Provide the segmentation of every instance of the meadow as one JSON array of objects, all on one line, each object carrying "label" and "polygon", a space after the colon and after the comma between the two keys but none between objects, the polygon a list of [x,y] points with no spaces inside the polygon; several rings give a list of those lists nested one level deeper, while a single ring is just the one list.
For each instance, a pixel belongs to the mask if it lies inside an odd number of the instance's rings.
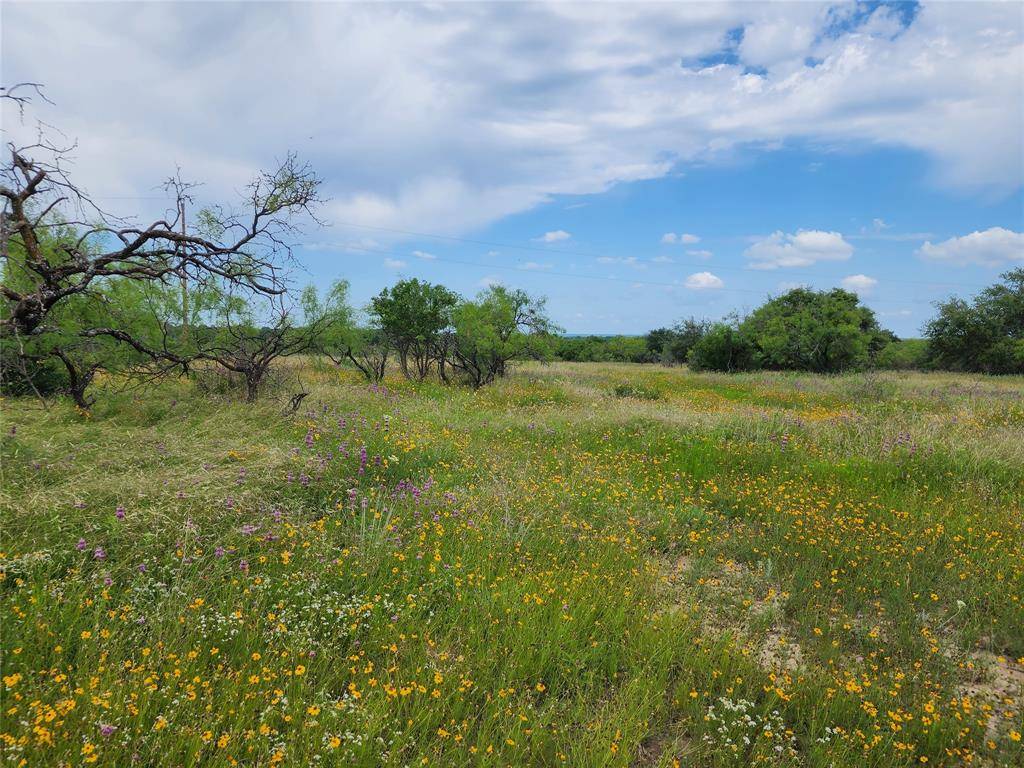
[{"label": "meadow", "polygon": [[293,415],[272,396],[252,405],[178,381],[139,391],[104,382],[92,413],[20,399],[2,403],[2,762],[12,766],[747,766],[1024,765],[1024,378],[947,374],[707,374],[632,364],[529,364],[480,391],[390,378],[373,388],[350,371],[294,360],[312,393]]}]

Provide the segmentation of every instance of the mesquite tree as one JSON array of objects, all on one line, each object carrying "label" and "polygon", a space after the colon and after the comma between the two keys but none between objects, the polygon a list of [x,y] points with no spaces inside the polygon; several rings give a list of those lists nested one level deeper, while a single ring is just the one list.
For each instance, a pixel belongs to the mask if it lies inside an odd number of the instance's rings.
[{"label": "mesquite tree", "polygon": [[[31,145],[7,145],[7,162],[0,166],[0,252],[2,259],[0,334],[7,354],[22,355],[27,346],[33,347],[32,355],[48,354],[74,362],[68,332],[96,347],[101,336],[153,360],[184,366],[196,351],[183,344],[186,334],[147,334],[131,323],[113,322],[115,316],[68,311],[79,302],[110,304],[109,287],[122,281],[167,286],[188,282],[197,293],[212,284],[229,286],[234,296],[278,296],[285,290],[282,269],[291,255],[290,241],[304,218],[314,219],[321,179],[291,153],[274,169],[258,173],[244,191],[240,204],[232,209],[214,205],[201,211],[192,230],[182,226],[183,207],[143,225],[104,212],[68,174],[67,157],[73,147],[56,144],[43,133]],[[63,345],[48,350],[34,340],[56,333],[65,336]],[[87,370],[106,367],[102,361],[88,363],[79,381],[91,380]],[[179,199],[188,189],[177,179],[169,181]],[[180,324],[188,324],[187,310],[182,300]],[[70,328],[66,322],[69,315],[83,321]]]},{"label": "mesquite tree", "polygon": [[195,355],[195,359],[210,361],[233,373],[240,374],[245,380],[245,398],[247,402],[255,402],[275,361],[286,356],[320,351],[323,336],[334,326],[346,323],[351,314],[345,300],[344,282],[335,285],[322,302],[312,286],[305,288],[297,307],[289,303],[286,295],[274,295],[256,303],[235,295],[229,290],[224,291],[221,300],[211,315],[207,327],[196,330],[199,348]]},{"label": "mesquite tree", "polygon": [[453,312],[454,337],[449,364],[476,389],[506,374],[509,361],[525,359],[549,359],[553,346],[553,335],[559,331],[546,314],[544,300],[532,298],[523,290],[511,290],[501,286],[493,286],[481,293],[475,301],[464,301]]},{"label": "mesquite tree", "polygon": [[444,331],[451,324],[451,313],[458,301],[458,296],[446,287],[415,279],[400,281],[390,288],[385,289],[371,301],[370,313],[375,325],[381,329],[396,351],[401,370],[407,378],[425,379],[439,357],[439,342]]}]

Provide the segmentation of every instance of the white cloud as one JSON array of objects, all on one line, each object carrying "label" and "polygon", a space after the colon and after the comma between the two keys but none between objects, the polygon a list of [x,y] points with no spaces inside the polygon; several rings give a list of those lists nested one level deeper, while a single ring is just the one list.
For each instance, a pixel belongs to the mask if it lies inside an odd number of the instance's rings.
[{"label": "white cloud", "polygon": [[984,231],[977,231],[961,237],[954,237],[936,244],[926,241],[916,253],[923,258],[963,266],[973,264],[987,266],[998,266],[1016,263],[1024,263],[1024,233],[1016,232],[1000,227],[993,227]]},{"label": "white cloud", "polygon": [[386,268],[396,270],[403,268],[407,266],[407,262],[397,259],[385,258],[383,263]]},{"label": "white cloud", "polygon": [[705,260],[711,259],[713,257],[713,253],[708,250],[701,249],[699,250],[689,250],[686,252],[688,256]]},{"label": "white cloud", "polygon": [[674,259],[672,257],[660,255],[653,258],[652,261],[655,263],[663,263],[665,264],[674,263]]},{"label": "white cloud", "polygon": [[853,252],[853,246],[846,242],[840,233],[815,230],[799,230],[794,234],[785,234],[779,231],[757,241],[745,250],[744,255],[750,259],[750,266],[755,269],[774,269],[782,267],[800,267],[812,265],[820,261],[841,261],[849,259]]},{"label": "white cloud", "polygon": [[491,287],[503,285],[503,281],[498,277],[494,276],[485,276],[478,281],[478,286],[485,289]]},{"label": "white cloud", "polygon": [[663,235],[661,239],[661,243],[666,244],[694,244],[700,241],[701,237],[688,233],[677,234],[670,232]]},{"label": "white cloud", "polygon": [[686,288],[693,290],[719,289],[724,287],[724,283],[719,277],[709,272],[706,271],[692,274],[687,278],[684,284]]},{"label": "white cloud", "polygon": [[[959,189],[1004,194],[1017,189],[1024,178],[1024,110],[1020,109],[1024,31],[1016,3],[925,3],[907,28],[885,6],[835,27],[837,13],[811,3],[513,4],[83,4],[9,3],[4,5],[4,78],[44,82],[55,105],[37,104],[22,127],[8,104],[2,108],[8,138],[31,137],[36,116],[78,140],[75,177],[97,196],[146,195],[179,164],[188,177],[207,182],[200,194],[221,201],[288,149],[297,149],[325,177],[326,221],[449,234],[459,234],[564,195],[600,194],[616,183],[661,177],[691,163],[713,162],[740,147],[773,147],[787,141],[809,141],[832,147],[875,145],[911,149],[928,157],[936,182]],[[113,110],[80,83],[103,83],[134,105],[129,113]],[[279,57],[266,68],[266,50],[303,51],[301,56]],[[727,62],[709,66],[700,62],[725,53]],[[38,56],[38,39],[47,39],[47,56]],[[728,33],[743,29],[739,44]]]},{"label": "white cloud", "polygon": [[856,274],[845,277],[841,281],[841,286],[845,289],[862,295],[870,293],[874,287],[878,284],[878,280],[863,274]]},{"label": "white cloud", "polygon": [[433,254],[419,250],[412,251],[412,255],[417,258],[424,260],[436,260],[437,256]]},{"label": "white cloud", "polygon": [[554,266],[552,264],[544,263],[540,263],[533,261],[529,261],[522,264],[522,268],[528,270],[545,270],[550,269]]},{"label": "white cloud", "polygon": [[547,243],[552,243],[564,241],[571,238],[571,234],[563,230],[556,230],[547,232],[536,240]]}]

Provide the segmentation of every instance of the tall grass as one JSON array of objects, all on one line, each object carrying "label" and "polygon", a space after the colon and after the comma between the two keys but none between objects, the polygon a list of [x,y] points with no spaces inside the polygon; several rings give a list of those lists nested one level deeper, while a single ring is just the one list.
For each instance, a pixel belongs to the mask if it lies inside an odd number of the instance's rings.
[{"label": "tall grass", "polygon": [[3,403],[2,755],[10,765],[640,765],[1015,765],[1024,760],[1020,685],[1024,679],[1024,529],[1024,381],[940,374],[821,377],[756,373],[733,377],[627,365],[571,364],[526,367],[480,392],[393,380],[371,390],[347,372],[295,365],[311,394],[300,413],[287,416],[272,399],[251,406],[177,382],[146,393],[108,393],[89,416],[62,405],[43,412],[29,400]]}]

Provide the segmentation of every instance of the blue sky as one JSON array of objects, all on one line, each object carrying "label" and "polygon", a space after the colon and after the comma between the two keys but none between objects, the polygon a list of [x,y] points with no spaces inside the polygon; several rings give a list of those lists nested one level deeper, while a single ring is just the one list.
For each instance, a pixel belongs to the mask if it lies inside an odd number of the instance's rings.
[{"label": "blue sky", "polygon": [[[965,233],[997,227],[1021,231],[1024,196],[1020,190],[995,198],[951,192],[931,184],[927,159],[913,151],[863,148],[826,152],[802,145],[746,154],[731,161],[681,169],[663,178],[622,184],[597,195],[565,196],[458,237],[409,236],[389,243],[390,231],[335,223],[335,229],[365,243],[350,250],[305,250],[302,261],[318,281],[343,273],[352,281],[355,300],[365,302],[389,276],[414,277],[444,283],[469,296],[492,279],[548,296],[551,312],[562,326],[576,333],[638,333],[689,315],[714,318],[754,307],[766,298],[799,283],[817,288],[841,287],[850,275],[865,275],[879,282],[870,288],[853,283],[886,326],[905,336],[916,335],[938,299],[971,293],[993,281],[1009,265],[937,264],[918,253],[923,242],[943,242]],[[839,233],[853,248],[848,260],[766,271],[749,269],[748,248],[778,230],[791,234],[803,228]],[[684,287],[688,276],[708,271],[722,280],[724,288],[695,290]],[[693,235],[700,240],[690,243],[662,243],[665,233]],[[568,232],[569,238],[548,243],[541,240],[549,232]]]},{"label": "blue sky", "polygon": [[[1024,259],[1024,19],[1019,3],[676,3],[486,4],[190,3],[69,5],[7,2],[2,5],[4,78],[43,82],[53,104],[39,103],[25,124],[5,111],[4,130],[13,141],[29,134],[37,117],[77,140],[75,177],[114,212],[152,215],[165,205],[154,188],[179,166],[186,178],[204,181],[197,203],[229,200],[254,172],[294,149],[324,177],[323,229],[309,227],[297,241],[301,281],[349,280],[357,305],[402,275],[441,282],[469,296],[496,280],[547,296],[551,315],[570,332],[637,333],[693,315],[715,318],[750,308],[792,285],[849,286],[899,335],[916,335],[936,299],[973,292]],[[52,40],[46,57],[36,55],[43,34]]]}]

